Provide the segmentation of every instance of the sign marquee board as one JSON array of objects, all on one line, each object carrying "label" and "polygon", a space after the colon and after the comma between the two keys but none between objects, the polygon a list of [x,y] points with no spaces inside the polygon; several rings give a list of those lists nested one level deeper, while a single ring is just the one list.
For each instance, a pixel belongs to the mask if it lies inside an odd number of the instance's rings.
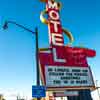
[{"label": "sign marquee board", "polygon": [[[57,62],[55,62],[53,57],[52,50],[52,49],[47,52],[48,53],[42,52],[39,53],[39,54],[41,69],[42,75],[42,79],[48,90],[49,89],[54,89],[52,88],[57,89],[64,88],[73,89],[71,88],[75,89],[78,88],[76,89],[81,89],[94,87],[94,84],[91,71],[90,68],[87,63],[87,57],[91,57],[95,55],[95,51],[90,49],[81,48],[71,47],[66,47],[65,50],[66,52],[64,53],[66,61],[65,63]],[[61,50],[62,53],[63,49],[63,47]]]},{"label": "sign marquee board", "polygon": [[91,73],[88,67],[77,67],[63,66],[58,66],[60,67],[56,66],[45,66],[46,83],[47,86],[50,87],[55,87],[53,86],[58,87],[70,87],[77,86],[75,87],[81,86],[79,87],[86,86],[91,86],[93,85],[92,76],[91,78]]}]

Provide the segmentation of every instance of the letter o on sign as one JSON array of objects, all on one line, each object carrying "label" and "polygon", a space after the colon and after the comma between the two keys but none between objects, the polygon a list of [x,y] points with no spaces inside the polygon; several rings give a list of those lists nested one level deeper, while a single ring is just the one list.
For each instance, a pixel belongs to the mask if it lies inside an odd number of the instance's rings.
[{"label": "letter o on sign", "polygon": [[57,12],[53,10],[52,9],[49,13],[50,18],[54,20],[59,20],[59,16],[58,12]]}]

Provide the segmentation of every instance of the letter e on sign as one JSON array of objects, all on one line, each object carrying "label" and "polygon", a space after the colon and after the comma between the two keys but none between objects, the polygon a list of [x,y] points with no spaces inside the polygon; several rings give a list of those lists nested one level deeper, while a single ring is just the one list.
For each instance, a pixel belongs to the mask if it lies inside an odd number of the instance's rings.
[{"label": "letter e on sign", "polygon": [[63,46],[64,45],[63,42],[62,34],[58,34],[52,33],[52,39],[53,45],[59,46]]}]

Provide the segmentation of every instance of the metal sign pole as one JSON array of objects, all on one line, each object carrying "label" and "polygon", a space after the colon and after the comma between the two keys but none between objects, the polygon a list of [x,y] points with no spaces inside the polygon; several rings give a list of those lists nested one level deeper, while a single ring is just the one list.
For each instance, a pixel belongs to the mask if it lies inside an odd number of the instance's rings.
[{"label": "metal sign pole", "polygon": [[[36,32],[35,36],[36,40],[36,68],[37,74],[36,72],[37,84],[36,82],[37,86],[40,86],[40,74],[39,65],[39,61],[38,50],[39,52],[38,47],[38,28],[36,26],[35,32]],[[40,100],[40,98],[37,98],[37,100]]]}]

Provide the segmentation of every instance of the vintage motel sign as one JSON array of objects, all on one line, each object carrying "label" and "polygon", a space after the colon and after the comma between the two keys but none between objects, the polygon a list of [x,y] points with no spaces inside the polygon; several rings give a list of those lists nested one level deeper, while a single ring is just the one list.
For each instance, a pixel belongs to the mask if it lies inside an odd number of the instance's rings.
[{"label": "vintage motel sign", "polygon": [[[89,66],[87,62],[87,57],[94,57],[95,55],[95,51],[90,49],[84,48],[74,47],[68,46],[64,46],[63,32],[65,32],[69,38],[70,40],[69,44],[71,44],[73,42],[73,38],[71,34],[67,31],[64,29],[63,29],[61,24],[59,12],[60,8],[59,3],[54,0],[43,0],[41,1],[45,1],[46,5],[46,10],[44,10],[41,14],[40,18],[42,22],[48,25],[49,33],[49,38],[50,48],[47,49],[49,50],[43,50],[39,52],[39,57],[41,72],[42,80],[44,84],[47,88],[47,90],[54,90],[75,89],[88,89],[92,88],[93,89],[95,87],[94,84],[91,71]],[[48,18],[47,20],[43,18],[43,14],[48,14]]]}]

